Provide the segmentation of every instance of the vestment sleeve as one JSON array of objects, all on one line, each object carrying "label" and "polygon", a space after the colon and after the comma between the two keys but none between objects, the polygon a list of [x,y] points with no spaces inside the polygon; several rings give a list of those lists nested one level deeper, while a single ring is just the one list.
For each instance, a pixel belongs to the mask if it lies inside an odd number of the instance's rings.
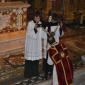
[{"label": "vestment sleeve", "polygon": [[33,38],[36,38],[36,35],[34,31],[34,24],[31,23],[33,22],[29,22],[27,26],[27,29],[26,36]]}]

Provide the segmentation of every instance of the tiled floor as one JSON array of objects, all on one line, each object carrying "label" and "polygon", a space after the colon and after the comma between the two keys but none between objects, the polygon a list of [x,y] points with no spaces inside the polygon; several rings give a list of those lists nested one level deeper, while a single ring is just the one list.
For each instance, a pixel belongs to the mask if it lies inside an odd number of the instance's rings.
[{"label": "tiled floor", "polygon": [[[69,34],[65,34],[68,36],[64,36],[64,38],[63,39],[66,44],[67,45],[70,52],[70,55],[73,56],[74,69],[75,73],[74,78],[74,85],[85,85],[85,69],[82,69],[82,65],[84,68],[85,66],[81,64],[83,63],[81,60],[81,56],[84,55],[85,55],[85,28],[81,33],[81,29],[77,29],[73,30],[69,29],[71,30],[68,30],[68,32],[65,32]],[[18,55],[20,56],[15,55],[13,58],[13,54],[10,58],[10,56],[8,57],[0,56],[0,85],[11,85],[15,85],[15,83],[23,80],[23,67],[22,65],[24,61],[23,62],[23,58],[22,55]],[[42,82],[36,85],[50,85],[51,81],[44,81],[46,82]],[[19,78],[17,77],[20,76]],[[21,58],[19,57],[21,56]],[[14,81],[14,84],[13,83]]]},{"label": "tiled floor", "polygon": [[[74,76],[74,84],[72,85],[85,85],[85,68],[75,71]],[[41,83],[37,84],[34,85],[51,85],[51,80],[47,81]]]},{"label": "tiled floor", "polygon": [[81,69],[80,69],[75,72],[74,79],[74,85],[85,85],[85,68]]},{"label": "tiled floor", "polygon": [[51,80],[50,80],[37,84],[34,85],[51,85]]}]

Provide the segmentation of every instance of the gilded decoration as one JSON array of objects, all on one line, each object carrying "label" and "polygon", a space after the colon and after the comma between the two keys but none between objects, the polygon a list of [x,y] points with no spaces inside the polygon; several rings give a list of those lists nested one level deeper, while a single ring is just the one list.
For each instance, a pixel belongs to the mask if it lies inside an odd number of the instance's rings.
[{"label": "gilded decoration", "polygon": [[27,7],[31,6],[26,3],[21,2],[17,1],[18,2],[7,2],[2,4],[1,2],[0,5],[0,35],[1,33],[14,32],[22,30],[25,30],[26,29],[27,21]]},{"label": "gilded decoration", "polygon": [[15,9],[10,9],[0,10],[0,33],[11,32],[13,32],[26,29],[26,13],[27,9],[25,8],[19,8]]}]

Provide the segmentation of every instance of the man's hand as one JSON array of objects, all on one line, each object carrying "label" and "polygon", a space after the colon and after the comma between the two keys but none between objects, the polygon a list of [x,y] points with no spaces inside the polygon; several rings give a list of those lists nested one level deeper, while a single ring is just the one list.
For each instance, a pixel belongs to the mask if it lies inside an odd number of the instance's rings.
[{"label": "man's hand", "polygon": [[34,32],[37,33],[37,29],[35,28],[34,27]]},{"label": "man's hand", "polygon": [[53,36],[55,35],[55,32],[51,32],[50,35]]}]

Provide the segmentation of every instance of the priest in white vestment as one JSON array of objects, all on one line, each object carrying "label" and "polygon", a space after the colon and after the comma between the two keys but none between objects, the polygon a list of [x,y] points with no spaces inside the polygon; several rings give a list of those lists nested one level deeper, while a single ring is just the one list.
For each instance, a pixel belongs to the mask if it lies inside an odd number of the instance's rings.
[{"label": "priest in white vestment", "polygon": [[[45,50],[46,48],[46,46],[45,46],[47,42],[47,36],[45,32],[43,31],[41,26],[38,26],[41,24],[40,19],[40,15],[36,13],[35,17],[34,15],[34,20],[29,21],[27,27],[26,35],[25,44],[25,69],[24,74],[25,78],[29,78],[30,79],[34,76],[39,76],[39,70],[38,72],[39,66],[39,60],[42,59],[42,39],[44,39],[44,46],[43,46]],[[46,53],[46,51],[44,54],[45,57]]]}]

